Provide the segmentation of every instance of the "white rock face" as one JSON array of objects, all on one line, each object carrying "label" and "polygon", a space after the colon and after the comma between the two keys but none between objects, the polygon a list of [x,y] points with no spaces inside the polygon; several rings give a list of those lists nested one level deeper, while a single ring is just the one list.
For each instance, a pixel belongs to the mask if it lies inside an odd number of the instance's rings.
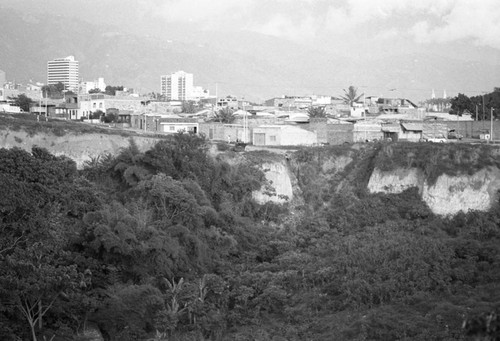
[{"label": "white rock face", "polygon": [[261,166],[264,172],[267,180],[272,188],[262,188],[258,191],[254,191],[252,194],[253,198],[260,204],[268,202],[282,203],[293,200],[293,188],[291,178],[288,169],[285,164],[278,162],[274,163],[265,163]]},{"label": "white rock face", "polygon": [[455,214],[460,211],[466,212],[472,210],[486,211],[490,208],[493,201],[497,200],[497,192],[500,188],[500,171],[496,168],[492,169],[484,169],[471,176],[464,175],[453,177],[446,175],[441,175],[433,186],[424,186],[422,193],[422,199],[427,203],[434,213],[441,215],[450,215]]},{"label": "white rock face", "polygon": [[418,187],[423,199],[435,214],[444,215],[452,215],[461,211],[465,212],[472,210],[487,211],[498,197],[497,192],[500,188],[500,170],[496,168],[490,168],[484,169],[472,175],[449,176],[444,174],[439,177],[434,185],[429,186],[420,170],[413,168],[411,169],[400,169],[388,172],[383,172],[377,169],[373,172],[368,185],[369,191],[373,193],[379,192],[388,193],[400,193],[405,190],[412,187]]},{"label": "white rock face", "polygon": [[407,189],[414,187],[422,188],[423,184],[423,174],[418,168],[410,168],[408,169],[400,169],[388,172],[383,172],[378,169],[374,170],[370,178],[368,185],[368,190],[372,193],[382,192],[385,193],[400,193]]}]

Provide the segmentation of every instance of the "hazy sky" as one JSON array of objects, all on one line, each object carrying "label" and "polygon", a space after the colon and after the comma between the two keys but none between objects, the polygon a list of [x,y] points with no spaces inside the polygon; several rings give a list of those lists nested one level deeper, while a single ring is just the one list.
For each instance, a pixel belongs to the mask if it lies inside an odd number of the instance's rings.
[{"label": "hazy sky", "polygon": [[[122,30],[139,35],[153,35],[169,41],[209,44],[224,43],[224,39],[233,39],[227,48],[242,53],[257,54],[263,59],[263,50],[277,48],[273,53],[279,57],[280,45],[276,40],[262,41],[259,35],[246,35],[241,33],[259,33],[270,37],[285,39],[297,44],[297,49],[309,53],[325,52],[334,64],[345,56],[351,65],[345,63],[338,67],[326,64],[325,74],[335,75],[343,68],[347,71],[336,79],[328,80],[329,87],[341,89],[348,84],[366,84],[372,92],[383,93],[390,88],[413,90],[412,96],[427,97],[432,88],[448,90],[448,94],[455,95],[459,92],[480,93],[499,85],[500,75],[500,0],[494,0],[128,0],[0,0],[0,5],[14,8],[28,14],[33,13],[75,17],[101,26],[108,25],[110,30]],[[369,71],[382,68],[389,74],[389,79],[379,79],[376,73],[368,78]],[[318,81],[302,79],[303,84],[313,88]],[[198,71],[197,79],[202,79],[204,75]],[[292,67],[301,68],[304,64],[297,64]],[[252,50],[256,42],[261,45]],[[461,62],[452,64],[451,59]]]},{"label": "hazy sky", "polygon": [[498,0],[420,0],[416,1],[396,0],[221,0],[177,0],[155,1],[144,0],[139,2],[143,7],[151,10],[153,14],[169,22],[197,22],[202,28],[217,29],[238,28],[290,39],[301,42],[307,42],[331,38],[335,40],[352,37],[360,34],[377,39],[406,38],[419,43],[438,43],[468,40],[480,46],[487,46],[500,49],[500,5]]},{"label": "hazy sky", "polygon": [[150,19],[167,24],[190,24],[198,29],[207,30],[245,30],[288,39],[301,43],[338,42],[367,38],[380,40],[403,39],[418,43],[445,43],[461,41],[471,42],[478,46],[487,46],[500,50],[500,4],[498,0],[0,0],[0,5],[4,3],[15,7],[36,8],[65,15],[74,15],[89,21],[109,22],[139,29],[148,24]]}]

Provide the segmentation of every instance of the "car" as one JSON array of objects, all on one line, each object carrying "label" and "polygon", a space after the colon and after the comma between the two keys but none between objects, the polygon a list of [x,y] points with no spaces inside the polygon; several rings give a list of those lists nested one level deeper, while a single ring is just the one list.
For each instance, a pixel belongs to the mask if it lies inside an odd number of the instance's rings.
[{"label": "car", "polygon": [[427,142],[438,143],[443,143],[447,142],[447,139],[443,136],[436,136],[438,137],[427,138],[426,140]]},{"label": "car", "polygon": [[460,134],[454,129],[453,129],[448,132],[448,139],[454,139],[461,140],[463,137],[464,136]]}]

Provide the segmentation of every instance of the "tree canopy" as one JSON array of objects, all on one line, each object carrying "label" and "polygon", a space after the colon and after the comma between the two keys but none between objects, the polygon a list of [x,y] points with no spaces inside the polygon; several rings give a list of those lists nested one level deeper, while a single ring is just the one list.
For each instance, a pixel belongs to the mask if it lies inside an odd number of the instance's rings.
[{"label": "tree canopy", "polygon": [[116,95],[116,91],[123,91],[124,89],[124,87],[122,86],[115,86],[108,85],[105,89],[105,94],[114,96]]},{"label": "tree canopy", "polygon": [[13,97],[8,98],[12,100],[13,100],[14,105],[18,106],[19,107],[25,112],[30,112],[30,108],[32,103],[34,103],[34,102],[31,98],[24,94],[18,94],[20,95]]},{"label": "tree canopy", "polygon": [[478,120],[489,120],[491,115],[491,109],[493,109],[493,113],[495,118],[499,117],[500,113],[500,92],[495,90],[490,93],[469,97],[464,94],[459,94],[451,99],[451,109],[450,113],[462,115],[466,110],[472,114],[477,113]]},{"label": "tree canopy", "polygon": [[[496,202],[490,212],[469,212],[450,217],[435,216],[414,188],[398,194],[367,193],[366,185],[373,167],[393,167],[396,161],[407,164],[406,153],[420,146],[398,143],[388,146],[372,144],[361,149],[348,146],[305,148],[290,154],[286,165],[302,198],[296,202],[258,204],[252,193],[270,184],[265,181],[266,161],[285,162],[273,153],[210,154],[208,141],[194,134],[178,133],[162,140],[146,151],[141,151],[133,140],[117,154],[93,158],[79,171],[73,161],[36,147],[29,152],[16,148],[0,150],[0,340],[73,340],[85,338],[82,334],[89,324],[96,325],[106,340],[248,340],[258,338],[264,340],[461,340],[476,337],[496,337],[500,291],[500,210]],[[469,160],[472,148],[480,148],[483,164],[491,162],[482,155],[489,146],[461,148],[460,157]],[[341,158],[352,160],[344,167],[324,167]],[[440,158],[458,162],[449,150],[443,150]],[[422,149],[421,155],[429,155],[429,149]]]}]

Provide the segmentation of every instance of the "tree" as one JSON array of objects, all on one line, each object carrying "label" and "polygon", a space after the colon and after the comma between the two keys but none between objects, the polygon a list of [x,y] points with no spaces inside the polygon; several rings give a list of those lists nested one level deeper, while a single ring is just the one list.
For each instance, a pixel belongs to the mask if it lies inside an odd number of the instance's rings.
[{"label": "tree", "polygon": [[472,113],[475,112],[474,104],[473,103],[469,97],[463,94],[459,93],[457,96],[451,99],[451,109],[450,113],[458,115],[462,116],[461,115],[466,111],[468,111]]},{"label": "tree", "polygon": [[104,115],[103,120],[106,123],[114,123],[118,121],[119,117],[119,115],[111,111],[109,111]]},{"label": "tree", "polygon": [[348,90],[343,89],[345,95],[341,96],[341,99],[343,99],[344,103],[348,104],[351,106],[361,98],[364,94],[358,95],[357,92],[357,87],[356,89],[353,85],[349,86]]},{"label": "tree", "polygon": [[182,113],[194,113],[201,108],[200,107],[195,101],[183,101],[182,104]]},{"label": "tree", "polygon": [[41,90],[44,98],[49,98],[58,99],[63,97],[63,90],[65,90],[65,86],[62,82],[58,82],[57,84],[44,85]]},{"label": "tree", "polygon": [[105,116],[105,113],[102,111],[98,109],[98,110],[94,111],[96,112],[91,113],[89,118],[92,119],[100,119]]},{"label": "tree", "polygon": [[235,119],[235,117],[233,115],[233,110],[228,107],[221,109],[215,113],[215,118],[213,119],[217,122],[224,123],[232,123]]},{"label": "tree", "polygon": [[124,87],[122,86],[113,86],[107,85],[105,89],[105,94],[114,96],[116,95],[116,91],[123,91]]},{"label": "tree", "polygon": [[27,112],[31,111],[30,110],[31,103],[35,102],[30,98],[24,94],[19,94],[18,96],[14,97],[9,97],[9,99],[13,100],[15,105],[19,107],[24,111]]},{"label": "tree", "polygon": [[74,193],[71,186],[76,174],[76,164],[65,157],[55,157],[42,148],[34,147],[31,153],[15,148],[10,150],[0,149],[0,191],[2,195],[0,202],[0,230],[2,234],[0,245],[0,297],[9,303],[7,308],[11,314],[15,313],[14,308],[19,310],[30,327],[32,340],[37,340],[36,332],[43,327],[42,319],[61,297],[67,295],[76,288],[79,274],[68,247],[73,224],[68,212],[78,212],[76,200],[82,193]]},{"label": "tree", "polygon": [[312,106],[308,108],[308,113],[310,118],[322,118],[326,117],[326,111],[324,107],[316,107]]},{"label": "tree", "polygon": [[98,88],[93,88],[95,89],[91,89],[87,92],[90,94],[99,93],[101,93],[101,90]]}]

